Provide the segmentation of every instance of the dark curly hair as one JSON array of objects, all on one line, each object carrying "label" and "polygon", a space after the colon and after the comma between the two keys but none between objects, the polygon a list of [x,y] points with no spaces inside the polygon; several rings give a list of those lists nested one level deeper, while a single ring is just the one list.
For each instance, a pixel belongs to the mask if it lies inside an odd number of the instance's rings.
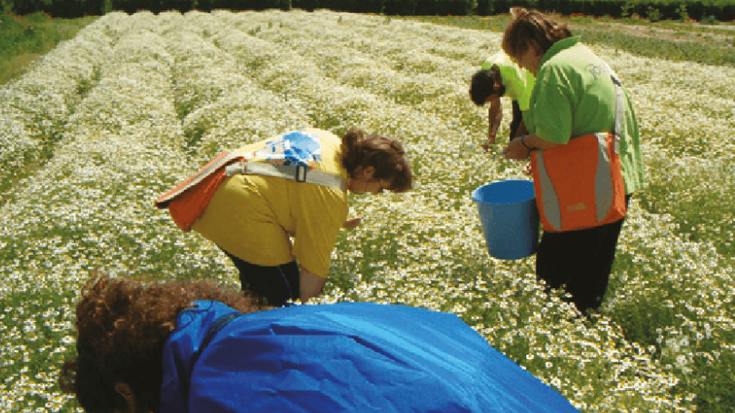
[{"label": "dark curly hair", "polygon": [[127,410],[127,403],[114,389],[116,383],[128,383],[135,397],[137,411],[158,412],[163,373],[162,368],[162,358],[164,343],[175,328],[178,314],[192,306],[194,300],[211,300],[221,302],[243,313],[249,313],[264,309],[253,295],[242,291],[225,289],[207,281],[156,282],[147,284],[122,278],[118,279],[103,275],[89,281],[83,289],[76,313],[77,345],[77,359],[66,361],[62,368],[59,381],[63,392],[74,394],[82,407],[89,413],[108,413]]},{"label": "dark curly hair", "polygon": [[[497,66],[492,66],[490,69],[477,71],[472,77],[469,91],[471,99],[476,106],[483,106],[489,97],[494,94],[498,94],[498,96],[504,96],[506,89],[503,83],[500,72]],[[498,84],[499,86],[496,91],[495,85]]]},{"label": "dark curly hair", "polygon": [[353,127],[342,137],[341,152],[341,164],[351,178],[355,178],[361,170],[371,166],[375,168],[374,179],[387,180],[391,182],[390,192],[405,192],[411,189],[413,178],[410,163],[401,143],[394,138],[377,135],[365,135],[361,129]]}]

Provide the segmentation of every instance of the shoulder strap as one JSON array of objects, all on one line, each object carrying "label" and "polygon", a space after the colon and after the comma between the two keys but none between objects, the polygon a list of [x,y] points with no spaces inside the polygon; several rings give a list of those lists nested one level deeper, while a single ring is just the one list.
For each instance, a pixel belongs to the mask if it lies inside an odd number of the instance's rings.
[{"label": "shoulder strap", "polygon": [[242,314],[238,312],[234,312],[220,317],[215,320],[210,327],[207,332],[203,340],[196,351],[191,358],[191,364],[194,365],[198,360],[203,352],[208,346],[214,338],[218,332],[222,329],[232,321],[240,317]]},{"label": "shoulder strap", "polygon": [[607,63],[603,59],[602,63],[608,75],[609,75],[615,89],[615,124],[613,127],[613,135],[615,135],[615,153],[619,153],[620,139],[620,135],[623,131],[622,125],[625,119],[625,106],[623,103],[623,86],[618,76]]},{"label": "shoulder strap", "polygon": [[[618,138],[621,136],[622,130],[621,125],[625,118],[622,89],[622,85],[615,72],[611,69],[607,63],[603,59],[603,64],[614,86],[616,95],[615,108],[615,117],[613,134]],[[618,152],[618,140],[616,140],[615,151]]]},{"label": "shoulder strap", "polygon": [[255,162],[240,161],[230,164],[225,168],[227,176],[232,176],[236,174],[250,174],[277,177],[302,182],[316,184],[342,190],[346,190],[346,180],[340,176],[334,175],[319,171],[310,169],[304,165],[276,165],[265,162]]},{"label": "shoulder strap", "polygon": [[617,79],[611,76],[613,80],[616,95],[615,112],[615,121],[613,133],[617,136],[620,136],[622,132],[622,128],[621,125],[625,118],[624,109],[622,89],[621,85]]},{"label": "shoulder strap", "polygon": [[235,319],[241,316],[241,313],[232,313],[219,317],[210,327],[206,335],[199,348],[198,353],[201,353],[209,344],[213,339],[218,332],[228,324]]}]

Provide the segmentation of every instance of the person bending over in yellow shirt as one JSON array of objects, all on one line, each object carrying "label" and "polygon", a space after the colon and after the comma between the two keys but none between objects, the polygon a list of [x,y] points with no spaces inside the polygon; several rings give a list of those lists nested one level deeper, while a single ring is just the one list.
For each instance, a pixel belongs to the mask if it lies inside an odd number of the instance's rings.
[{"label": "person bending over in yellow shirt", "polygon": [[285,133],[233,151],[244,156],[249,170],[251,163],[304,166],[307,175],[315,171],[346,184],[332,186],[248,173],[238,173],[224,179],[219,185],[204,211],[190,228],[221,247],[238,269],[243,289],[249,289],[266,299],[269,305],[282,306],[290,299],[305,302],[321,293],[325,284],[333,248],[339,229],[357,226],[361,218],[347,219],[348,209],[347,192],[376,194],[383,191],[404,192],[412,188],[412,173],[410,163],[400,142],[393,138],[376,135],[367,135],[357,128],[352,128],[341,138],[327,131],[316,129],[307,129]]}]

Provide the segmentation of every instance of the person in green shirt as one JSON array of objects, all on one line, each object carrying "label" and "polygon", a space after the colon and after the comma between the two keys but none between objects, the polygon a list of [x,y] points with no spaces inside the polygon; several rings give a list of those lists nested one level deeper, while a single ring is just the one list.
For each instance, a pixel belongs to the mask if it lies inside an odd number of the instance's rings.
[{"label": "person in green shirt", "polygon": [[509,97],[513,108],[513,119],[510,125],[510,140],[527,132],[523,122],[522,112],[527,110],[534,84],[534,78],[532,74],[516,65],[505,52],[501,51],[487,58],[478,71],[473,75],[470,85],[470,99],[478,106],[482,106],[486,103],[490,103],[488,110],[488,127],[487,142],[481,146],[487,151],[495,143],[495,139],[503,119],[503,107],[500,97]]},{"label": "person in green shirt", "polygon": [[[567,28],[540,12],[519,8],[513,10],[514,18],[505,30],[502,46],[506,53],[521,66],[536,76],[536,86],[532,94],[529,108],[523,115],[529,134],[510,142],[503,151],[505,159],[526,160],[533,150],[545,150],[567,144],[571,138],[599,132],[612,132],[615,128],[615,107],[616,97],[614,81],[617,77],[605,62],[579,41]],[[544,232],[537,251],[536,275],[552,288],[565,287],[580,311],[599,307],[607,287],[618,239],[625,218],[615,222],[587,229],[562,232]],[[628,93],[623,87],[625,119],[621,120],[618,132],[620,136],[620,156],[627,203],[632,193],[643,188],[644,182],[643,165],[637,119]]]}]

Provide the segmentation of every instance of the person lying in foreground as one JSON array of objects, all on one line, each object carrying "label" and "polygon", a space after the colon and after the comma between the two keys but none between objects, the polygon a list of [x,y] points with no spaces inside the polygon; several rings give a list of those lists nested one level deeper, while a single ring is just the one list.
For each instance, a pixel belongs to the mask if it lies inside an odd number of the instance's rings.
[{"label": "person lying in foreground", "polygon": [[64,392],[75,394],[81,406],[89,413],[184,412],[446,412],[578,412],[565,398],[497,351],[455,315],[406,306],[359,303],[300,305],[268,309],[240,291],[223,289],[209,282],[170,282],[149,284],[102,276],[85,285],[77,309],[77,359],[65,362],[59,379]]}]

